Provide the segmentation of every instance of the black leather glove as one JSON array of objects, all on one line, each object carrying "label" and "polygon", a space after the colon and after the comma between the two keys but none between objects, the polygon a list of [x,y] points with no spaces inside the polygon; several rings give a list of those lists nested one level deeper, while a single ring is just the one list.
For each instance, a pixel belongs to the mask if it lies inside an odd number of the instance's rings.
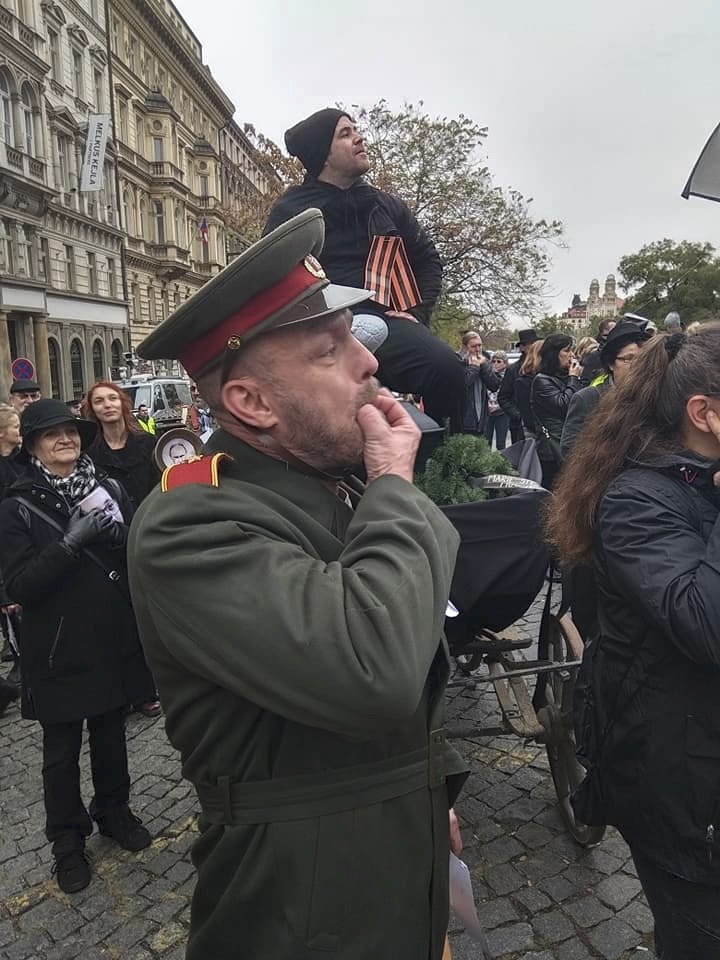
[{"label": "black leather glove", "polygon": [[110,547],[124,547],[127,539],[128,527],[124,524],[113,521],[103,538],[103,542],[107,543]]},{"label": "black leather glove", "polygon": [[112,517],[100,510],[94,510],[86,514],[76,510],[71,514],[65,534],[61,542],[69,552],[76,555],[85,547],[99,541],[107,540],[111,535],[111,528],[116,525]]}]

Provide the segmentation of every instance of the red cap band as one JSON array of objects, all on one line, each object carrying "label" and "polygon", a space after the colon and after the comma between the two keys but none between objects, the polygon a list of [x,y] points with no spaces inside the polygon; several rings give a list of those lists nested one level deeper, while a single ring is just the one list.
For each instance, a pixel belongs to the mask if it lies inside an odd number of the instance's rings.
[{"label": "red cap band", "polygon": [[327,282],[324,278],[312,273],[304,263],[300,263],[278,283],[253,297],[236,313],[229,316],[218,325],[186,346],[179,359],[187,371],[193,375],[216,357],[225,352],[229,338],[235,336],[240,338],[262,322],[291,304],[306,291],[319,285],[326,286]]}]

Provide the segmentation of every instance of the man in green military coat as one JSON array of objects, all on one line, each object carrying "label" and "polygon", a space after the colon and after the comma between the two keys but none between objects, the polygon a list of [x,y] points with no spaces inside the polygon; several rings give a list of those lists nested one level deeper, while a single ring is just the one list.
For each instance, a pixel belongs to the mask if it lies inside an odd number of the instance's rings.
[{"label": "man in green military coat", "polygon": [[[196,788],[201,809],[200,834],[192,853],[198,873],[187,952],[188,960],[441,960],[448,916],[449,810],[464,775],[461,760],[445,743],[441,717],[449,654],[441,634],[459,537],[440,511],[411,484],[419,433],[405,410],[375,382],[376,359],[350,334],[350,306],[368,297],[369,292],[330,285],[314,257],[323,244],[323,216],[312,209],[289,221],[245,252],[155,331],[138,350],[142,357],[180,359],[210,404],[220,427],[206,448],[207,458],[171,468],[137,513],[129,543],[131,586],[143,643],[163,701],[168,736],[182,756],[183,772]],[[350,478],[350,468],[365,460],[366,490]]]}]

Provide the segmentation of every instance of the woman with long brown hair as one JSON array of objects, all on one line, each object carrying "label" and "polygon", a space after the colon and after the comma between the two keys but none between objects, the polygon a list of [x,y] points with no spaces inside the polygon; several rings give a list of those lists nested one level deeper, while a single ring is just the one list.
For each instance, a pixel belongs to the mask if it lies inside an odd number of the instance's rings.
[{"label": "woman with long brown hair", "polygon": [[540,370],[541,359],[539,354],[544,340],[535,340],[527,349],[519,369],[519,373],[513,386],[513,392],[515,403],[521,414],[522,421],[526,436],[535,437],[535,422],[530,401],[532,382],[535,376]]},{"label": "woman with long brown hair", "polygon": [[593,562],[597,581],[599,627],[586,647],[578,689],[585,689],[576,714],[578,745],[589,775],[576,795],[576,811],[587,823],[601,819],[618,827],[628,843],[654,918],[658,953],[664,960],[718,960],[720,953],[720,487],[720,324],[708,324],[699,333],[657,337],[641,349],[626,380],[606,395],[577,442],[559,478],[547,518],[547,535],[565,565]]},{"label": "woman with long brown hair", "polygon": [[122,483],[136,509],[158,480],[158,475],[152,459],[155,440],[141,429],[133,417],[129,397],[119,386],[107,381],[98,381],[89,390],[83,404],[83,416],[99,426],[97,437],[88,452],[95,464],[101,467],[112,477]]}]

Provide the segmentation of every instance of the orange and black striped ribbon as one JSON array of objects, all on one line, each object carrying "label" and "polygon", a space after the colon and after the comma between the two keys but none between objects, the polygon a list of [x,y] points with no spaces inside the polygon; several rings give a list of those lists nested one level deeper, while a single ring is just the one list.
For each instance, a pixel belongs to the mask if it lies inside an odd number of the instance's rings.
[{"label": "orange and black striped ribbon", "polygon": [[375,292],[374,300],[397,311],[404,311],[421,303],[421,295],[413,272],[408,259],[403,239],[399,237],[375,236],[372,241],[365,268],[365,287]]}]

